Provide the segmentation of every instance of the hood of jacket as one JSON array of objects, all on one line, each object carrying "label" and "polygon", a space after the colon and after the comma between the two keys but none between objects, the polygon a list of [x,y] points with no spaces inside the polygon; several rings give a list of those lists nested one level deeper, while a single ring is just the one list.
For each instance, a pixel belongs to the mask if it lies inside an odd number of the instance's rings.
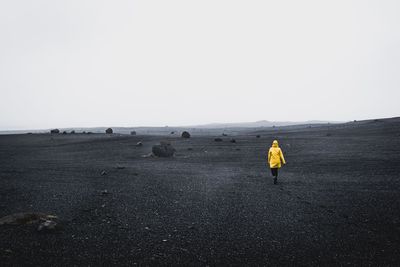
[{"label": "hood of jacket", "polygon": [[276,140],[274,140],[272,144],[272,147],[278,147],[278,141]]}]

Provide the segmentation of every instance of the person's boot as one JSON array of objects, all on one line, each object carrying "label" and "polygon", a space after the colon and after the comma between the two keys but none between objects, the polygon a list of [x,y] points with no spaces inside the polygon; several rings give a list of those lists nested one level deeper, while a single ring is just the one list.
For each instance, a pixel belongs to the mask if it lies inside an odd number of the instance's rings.
[{"label": "person's boot", "polygon": [[277,184],[277,177],[274,177],[274,184]]}]

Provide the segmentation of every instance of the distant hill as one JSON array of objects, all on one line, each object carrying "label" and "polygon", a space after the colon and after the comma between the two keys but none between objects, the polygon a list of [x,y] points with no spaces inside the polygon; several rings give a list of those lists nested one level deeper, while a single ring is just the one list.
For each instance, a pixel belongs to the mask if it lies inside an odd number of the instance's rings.
[{"label": "distant hill", "polygon": [[[204,135],[213,134],[218,135],[222,133],[235,134],[245,131],[257,131],[265,129],[263,128],[282,127],[286,129],[297,128],[307,128],[311,125],[315,127],[328,125],[332,126],[336,125],[338,127],[342,125],[343,127],[351,125],[355,126],[358,125],[371,124],[382,125],[382,123],[397,123],[400,121],[400,117],[395,117],[391,118],[384,118],[364,120],[346,122],[330,121],[322,121],[314,120],[298,122],[292,122],[288,121],[284,122],[280,121],[270,121],[264,120],[253,122],[229,123],[215,123],[199,125],[185,126],[175,126],[153,127],[148,126],[128,127],[120,127],[110,126],[116,134],[130,134],[131,131],[135,131],[139,135],[168,135],[175,136],[180,135],[182,131],[187,130],[195,135]],[[109,127],[70,127],[66,128],[58,128],[61,132],[65,131],[69,133],[73,130],[77,133],[105,133],[105,130]],[[0,131],[0,135],[9,134],[43,133],[49,133],[50,129],[29,129],[25,130],[8,130]]]},{"label": "distant hill", "polygon": [[[216,123],[188,126],[176,126],[154,127],[139,126],[137,127],[115,127],[111,126],[115,133],[122,134],[130,134],[131,131],[135,131],[139,134],[150,135],[163,135],[172,133],[177,134],[184,130],[189,130],[195,132],[219,132],[223,130],[237,131],[243,128],[255,128],[289,126],[317,124],[339,123],[341,122],[323,121],[317,121],[289,122],[285,122],[261,120],[262,121],[250,122],[228,123]],[[58,128],[61,132],[65,131],[69,133],[73,130],[77,133],[87,132],[96,133],[104,133],[107,127],[69,127],[67,128]],[[13,134],[36,133],[49,133],[51,129],[38,129],[32,130],[26,129],[28,130],[10,130],[0,131],[0,134]]]},{"label": "distant hill", "polygon": [[330,121],[322,121],[314,120],[298,122],[282,121],[272,121],[262,120],[260,121],[252,122],[230,123],[215,123],[200,125],[191,126],[187,126],[187,127],[192,128],[207,128],[211,129],[230,128],[252,128],[263,127],[284,126],[300,125],[313,124],[317,124],[338,123],[342,123],[344,122]]}]

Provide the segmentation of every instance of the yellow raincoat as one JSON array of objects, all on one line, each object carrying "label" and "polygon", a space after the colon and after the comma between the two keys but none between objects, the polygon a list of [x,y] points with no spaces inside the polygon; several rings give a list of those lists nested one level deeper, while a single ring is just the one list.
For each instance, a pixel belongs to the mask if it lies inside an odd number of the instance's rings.
[{"label": "yellow raincoat", "polygon": [[279,147],[278,145],[278,141],[276,140],[274,140],[272,144],[272,146],[269,150],[268,155],[268,162],[270,166],[270,168],[281,168],[281,163],[286,164],[282,151]]}]

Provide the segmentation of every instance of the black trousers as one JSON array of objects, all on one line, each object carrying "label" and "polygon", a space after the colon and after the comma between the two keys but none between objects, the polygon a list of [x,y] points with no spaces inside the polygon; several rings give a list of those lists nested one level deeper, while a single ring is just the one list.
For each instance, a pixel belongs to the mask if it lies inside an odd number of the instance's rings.
[{"label": "black trousers", "polygon": [[277,177],[278,177],[278,168],[271,168],[271,172],[272,176]]}]

